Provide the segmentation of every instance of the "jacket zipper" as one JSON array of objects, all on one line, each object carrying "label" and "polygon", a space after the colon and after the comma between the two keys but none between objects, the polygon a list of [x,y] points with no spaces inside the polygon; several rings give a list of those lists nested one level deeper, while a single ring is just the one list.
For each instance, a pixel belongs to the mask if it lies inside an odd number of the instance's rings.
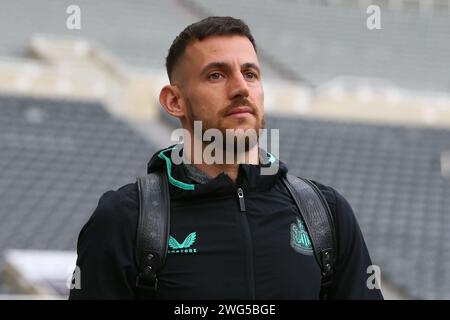
[{"label": "jacket zipper", "polygon": [[237,190],[239,201],[240,211],[242,212],[246,212],[244,198],[244,196],[242,188],[238,188]]},{"label": "jacket zipper", "polygon": [[243,189],[239,187],[237,190],[238,197],[240,210],[241,214],[241,221],[243,226],[244,234],[245,239],[247,243],[246,250],[248,261],[247,270],[247,274],[249,289],[249,299],[255,299],[255,288],[254,269],[253,252],[253,248],[249,225],[246,213],[245,203]]}]

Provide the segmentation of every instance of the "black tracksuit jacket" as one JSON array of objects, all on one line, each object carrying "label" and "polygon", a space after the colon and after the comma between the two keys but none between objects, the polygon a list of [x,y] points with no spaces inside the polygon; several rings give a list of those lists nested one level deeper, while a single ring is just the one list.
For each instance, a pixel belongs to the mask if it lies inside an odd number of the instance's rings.
[{"label": "black tracksuit jacket", "polygon": [[[166,263],[159,275],[159,285],[155,299],[318,299],[320,288],[320,270],[312,252],[297,245],[308,243],[308,239],[298,237],[301,222],[299,212],[280,178],[288,170],[280,160],[278,172],[273,175],[260,175],[260,165],[240,164],[236,185],[224,172],[206,183],[197,183],[190,178],[185,165],[176,165],[170,162],[171,147],[157,152],[149,162],[148,171],[164,170],[168,171],[171,202],[170,239]],[[138,272],[135,260],[135,248],[139,208],[137,184],[131,183],[115,191],[108,191],[100,198],[97,208],[82,229],[78,238],[77,261],[81,277],[81,289],[71,289],[70,299],[137,299],[135,283]],[[315,182],[324,195],[334,216],[338,246],[336,271],[330,293],[331,299],[383,299],[380,290],[367,288],[368,276],[367,269],[372,263],[359,227],[349,203],[335,190]],[[238,188],[242,189],[243,203],[239,201]]]}]

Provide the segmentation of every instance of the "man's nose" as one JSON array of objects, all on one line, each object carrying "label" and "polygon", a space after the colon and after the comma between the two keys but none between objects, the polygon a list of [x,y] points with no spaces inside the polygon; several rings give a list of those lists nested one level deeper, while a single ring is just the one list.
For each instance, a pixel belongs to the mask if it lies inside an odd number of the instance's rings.
[{"label": "man's nose", "polygon": [[244,77],[244,75],[240,72],[237,74],[233,75],[233,76],[230,80],[229,84],[229,88],[230,98],[233,99],[240,96],[244,97],[248,97],[249,95],[249,89],[248,84]]}]

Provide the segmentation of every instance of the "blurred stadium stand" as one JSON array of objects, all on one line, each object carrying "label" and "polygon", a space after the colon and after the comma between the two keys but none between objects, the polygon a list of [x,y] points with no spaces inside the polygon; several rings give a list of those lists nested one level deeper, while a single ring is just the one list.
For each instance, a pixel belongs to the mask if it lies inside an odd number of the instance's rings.
[{"label": "blurred stadium stand", "polygon": [[[375,263],[381,267],[383,289],[388,298],[450,299],[450,214],[450,75],[450,0],[421,1],[270,0],[264,1],[175,0],[163,1],[89,1],[43,0],[38,2],[0,0],[0,151],[0,270],[0,298],[19,298],[38,293],[40,297],[55,298],[62,294],[66,273],[52,278],[43,269],[41,283],[48,283],[47,289],[27,289],[19,282],[34,281],[29,268],[40,256],[43,268],[50,263],[62,263],[56,256],[71,258],[79,231],[94,209],[101,194],[131,181],[144,173],[149,156],[157,149],[168,145],[172,127],[179,123],[160,111],[157,101],[158,89],[166,82],[164,60],[172,40],[187,25],[208,15],[231,15],[244,19],[250,26],[257,42],[264,78],[268,128],[280,128],[280,155],[292,172],[331,185],[348,198],[355,211]],[[370,31],[366,28],[366,8],[371,3],[381,5],[382,30]],[[81,7],[81,30],[68,30],[66,8],[74,3]]]},{"label": "blurred stadium stand", "polygon": [[[33,2],[24,0],[4,1],[0,15],[0,23],[3,32],[0,41],[0,56],[27,56],[26,44],[32,33],[55,34],[86,37],[100,42],[129,65],[162,70],[163,60],[172,41],[182,28],[203,16],[212,14],[239,16],[250,24],[261,52],[266,59],[262,59],[264,74],[269,78],[276,77],[301,80],[317,85],[342,75],[349,75],[390,79],[399,87],[423,91],[450,91],[450,81],[448,76],[450,45],[448,38],[450,27],[449,11],[437,6],[432,15],[419,14],[420,2],[417,2],[417,10],[405,10],[412,7],[413,1],[404,1],[404,10],[382,10],[382,29],[374,32],[365,28],[367,13],[356,5],[348,6],[359,1],[330,1],[260,0],[240,1],[203,0],[137,1],[128,2],[118,1],[75,1],[82,9],[82,29],[73,31],[64,28],[67,16],[64,11],[74,1],[64,0],[44,0]],[[433,1],[438,4],[449,3],[445,1]],[[378,1],[383,5],[387,1]],[[364,4],[372,2],[360,1]]]},{"label": "blurred stadium stand", "polygon": [[[25,0],[12,1],[1,0],[0,24],[3,36],[0,40],[0,55],[24,57],[29,56],[26,46],[32,34],[37,33],[82,37],[99,42],[114,54],[119,57],[124,64],[137,68],[148,68],[160,71],[164,70],[164,59],[171,43],[175,37],[185,26],[198,20],[198,16],[185,9],[183,1],[138,0],[130,2],[126,2],[118,0],[102,1],[90,1],[84,0],[75,2],[68,0],[44,0],[37,2],[32,2]],[[73,31],[65,28],[67,16],[66,8],[74,3],[81,7],[82,19],[81,29]],[[269,66],[265,66],[265,71],[270,72]]]},{"label": "blurred stadium stand", "polygon": [[[10,96],[1,96],[0,101],[0,146],[1,150],[0,165],[0,201],[2,205],[0,211],[0,252],[9,249],[64,250],[74,250],[79,231],[92,213],[101,195],[108,190],[115,189],[133,180],[136,176],[145,174],[149,155],[157,150],[125,122],[112,116],[99,103],[79,102]],[[0,265],[4,260],[1,255]]]},{"label": "blurred stadium stand", "polygon": [[[359,1],[298,1],[292,0],[278,1],[274,0],[264,1],[253,0],[247,1],[232,0],[228,1],[214,0],[189,0],[182,3],[191,3],[200,8],[207,14],[239,16],[251,25],[258,43],[265,53],[294,73],[296,78],[305,78],[315,86],[330,80],[337,76],[346,75],[390,79],[398,87],[422,91],[450,91],[450,79],[446,71],[449,67],[450,42],[448,41],[450,26],[449,11],[434,11],[432,15],[421,15],[419,10],[399,13],[395,10],[382,10],[382,29],[374,32],[365,27],[367,16],[365,8],[370,4],[378,1],[361,1],[363,9],[357,5]],[[341,6],[344,2],[356,4],[352,6]]]}]

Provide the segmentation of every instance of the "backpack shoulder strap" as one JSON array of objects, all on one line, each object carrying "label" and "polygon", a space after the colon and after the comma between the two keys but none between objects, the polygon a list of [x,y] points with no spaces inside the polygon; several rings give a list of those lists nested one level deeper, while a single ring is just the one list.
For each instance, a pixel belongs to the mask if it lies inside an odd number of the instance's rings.
[{"label": "backpack shoulder strap", "polygon": [[299,211],[307,231],[310,236],[315,258],[321,270],[322,276],[320,296],[321,299],[327,299],[329,289],[331,285],[332,277],[335,267],[337,251],[337,247],[334,220],[327,202],[322,193],[312,182],[307,179],[288,174],[282,179],[292,197]]},{"label": "backpack shoulder strap", "polygon": [[170,198],[167,178],[164,173],[159,172],[149,174],[145,176],[137,178],[137,183],[139,194],[139,218],[136,243],[136,253],[135,255],[139,273],[136,279],[136,287],[152,294],[156,292],[158,284],[157,274],[164,265],[167,253],[167,247],[169,234],[170,218]]}]

